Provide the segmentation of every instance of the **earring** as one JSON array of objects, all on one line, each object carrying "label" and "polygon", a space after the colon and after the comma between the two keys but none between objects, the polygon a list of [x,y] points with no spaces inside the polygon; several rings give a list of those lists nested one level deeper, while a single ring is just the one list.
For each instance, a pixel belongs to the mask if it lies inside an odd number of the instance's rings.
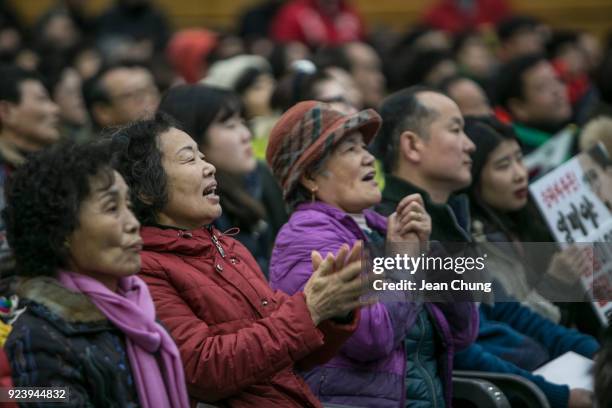
[{"label": "earring", "polygon": [[315,189],[311,189],[311,203],[314,203],[316,201],[316,197],[315,194],[317,190],[317,188],[313,188]]}]

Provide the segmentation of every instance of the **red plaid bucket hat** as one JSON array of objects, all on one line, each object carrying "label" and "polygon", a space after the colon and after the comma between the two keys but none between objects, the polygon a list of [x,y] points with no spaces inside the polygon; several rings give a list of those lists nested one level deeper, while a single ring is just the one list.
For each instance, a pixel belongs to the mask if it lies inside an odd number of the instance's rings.
[{"label": "red plaid bucket hat", "polygon": [[295,105],[283,114],[272,130],[270,136],[266,152],[266,159],[274,175],[281,185],[285,198],[295,188],[304,170],[321,158],[328,150],[333,148],[344,136],[356,130],[361,131],[365,143],[369,144],[380,128],[382,123],[381,117],[372,109],[367,109],[351,115],[346,115],[331,108],[328,104],[314,101],[304,101]]}]

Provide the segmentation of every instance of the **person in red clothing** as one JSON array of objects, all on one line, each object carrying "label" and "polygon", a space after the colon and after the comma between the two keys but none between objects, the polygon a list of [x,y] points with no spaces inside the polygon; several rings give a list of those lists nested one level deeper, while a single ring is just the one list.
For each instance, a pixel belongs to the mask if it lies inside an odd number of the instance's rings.
[{"label": "person in red clothing", "polygon": [[130,188],[134,211],[142,224],[141,235],[144,241],[141,276],[148,285],[156,306],[157,316],[170,332],[179,348],[185,368],[188,390],[193,401],[213,402],[222,406],[245,407],[321,407],[320,403],[295,370],[311,368],[330,359],[358,325],[360,297],[364,289],[360,276],[359,243],[349,252],[348,244],[335,258],[330,254],[324,260],[314,251],[312,257],[313,275],[302,292],[290,296],[270,288],[254,258],[243,245],[226,233],[220,232],[211,225],[222,212],[216,192],[215,167],[206,161],[197,144],[189,135],[175,127],[166,115],[158,113],[153,119],[137,122],[117,131],[111,139],[118,170],[125,178]]},{"label": "person in red clothing", "polygon": [[311,46],[336,45],[348,42],[363,40],[365,31],[363,21],[354,8],[345,0],[292,0],[279,10],[272,23],[271,34],[275,41],[283,42],[298,41]]},{"label": "person in red clothing", "polygon": [[[11,375],[10,365],[6,356],[4,349],[0,348],[0,387],[4,389],[8,389],[13,387]],[[18,406],[16,403],[4,402],[0,402],[0,408],[15,408]]]},{"label": "person in red clothing", "polygon": [[456,33],[469,29],[473,29],[485,25],[496,24],[508,15],[510,10],[507,0],[440,0],[426,12],[422,21],[426,24],[439,29]]}]

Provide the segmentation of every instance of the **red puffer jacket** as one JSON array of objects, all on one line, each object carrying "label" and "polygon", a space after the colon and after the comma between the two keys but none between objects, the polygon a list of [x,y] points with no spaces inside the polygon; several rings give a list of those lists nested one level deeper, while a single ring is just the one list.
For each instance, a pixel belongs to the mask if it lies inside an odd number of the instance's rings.
[{"label": "red puffer jacket", "polygon": [[187,231],[169,228],[143,227],[141,233],[144,243],[141,276],[147,283],[155,303],[158,317],[171,333],[179,348],[185,369],[191,399],[236,407],[320,407],[321,405],[303,380],[294,372],[294,368],[307,369],[324,362],[332,357],[357,326],[358,313],[350,324],[340,325],[327,321],[315,328],[302,293],[290,296],[270,288],[256,262],[247,249],[234,239],[220,234],[216,229],[203,228]]}]

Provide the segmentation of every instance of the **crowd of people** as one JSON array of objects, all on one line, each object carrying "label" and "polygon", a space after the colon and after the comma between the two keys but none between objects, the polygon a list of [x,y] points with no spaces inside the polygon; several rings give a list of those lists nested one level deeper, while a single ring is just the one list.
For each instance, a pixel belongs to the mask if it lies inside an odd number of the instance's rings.
[{"label": "crowd of people", "polygon": [[[573,288],[592,261],[587,252],[574,246],[536,254],[528,242],[555,242],[529,194],[528,185],[569,158],[599,143],[612,153],[612,38],[603,40],[589,32],[552,27],[535,18],[514,13],[504,0],[440,1],[401,33],[369,28],[349,0],[267,0],[242,13],[235,32],[202,27],[175,30],[153,0],[115,0],[98,16],[90,16],[83,0],[60,0],[32,26],[25,26],[9,2],[0,1],[0,329],[2,387],[68,387],[70,406],[170,407],[207,406],[258,407],[461,407],[453,392],[453,369],[518,375],[536,385],[552,407],[612,407],[612,331],[596,317],[589,302],[559,302],[558,293]],[[452,254],[456,245],[487,250],[487,274],[497,285],[489,299],[388,299],[371,296],[371,274],[363,274],[365,248],[384,248],[385,255]],[[551,382],[533,371],[569,351],[594,360],[594,391]],[[545,146],[563,150],[556,161],[541,160],[528,168],[523,159]]]}]

